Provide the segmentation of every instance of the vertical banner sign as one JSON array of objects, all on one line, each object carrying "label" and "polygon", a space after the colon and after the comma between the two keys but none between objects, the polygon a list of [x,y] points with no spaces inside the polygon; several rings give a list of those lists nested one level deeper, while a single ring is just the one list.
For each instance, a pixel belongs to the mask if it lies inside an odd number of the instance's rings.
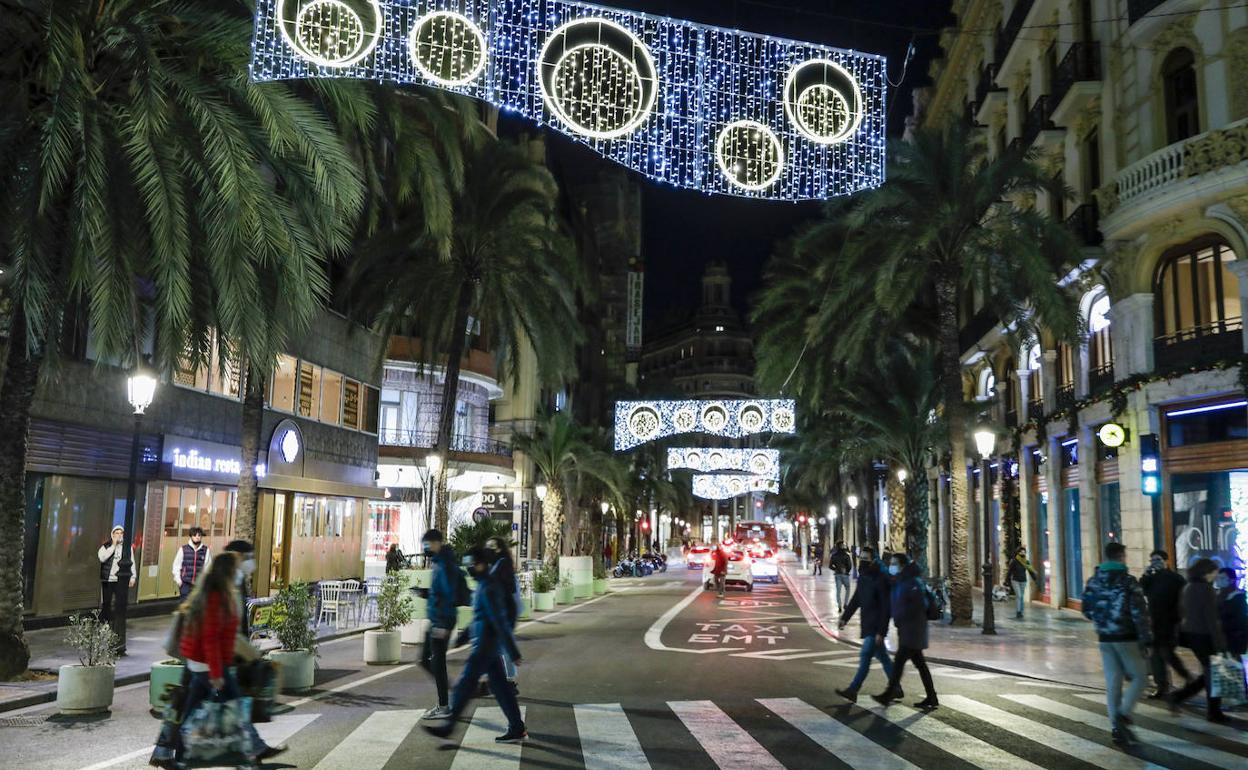
[{"label": "vertical banner sign", "polygon": [[642,339],[644,299],[644,273],[640,271],[630,271],[628,275],[627,294],[627,309],[626,346],[629,353],[638,353],[642,346]]},{"label": "vertical banner sign", "polygon": [[530,504],[528,500],[521,502],[520,552],[523,558],[529,558]]}]

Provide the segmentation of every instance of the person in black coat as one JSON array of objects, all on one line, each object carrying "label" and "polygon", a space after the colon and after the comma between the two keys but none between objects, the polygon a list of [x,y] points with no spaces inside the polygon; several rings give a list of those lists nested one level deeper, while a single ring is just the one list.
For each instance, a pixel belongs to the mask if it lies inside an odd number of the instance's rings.
[{"label": "person in black coat", "polygon": [[921,579],[921,572],[917,565],[912,563],[905,554],[892,554],[888,573],[896,578],[890,597],[890,609],[891,617],[898,631],[898,646],[891,675],[886,691],[872,698],[885,707],[903,696],[899,683],[907,660],[913,660],[925,689],[925,699],[915,704],[916,708],[927,711],[937,708],[938,702],[932,678],[922,651],[928,647],[928,628],[927,607],[931,600],[926,586]]},{"label": "person in black coat", "polygon": [[1215,589],[1218,593],[1218,608],[1219,618],[1226,641],[1227,651],[1237,659],[1248,653],[1248,603],[1243,590],[1239,588],[1235,570],[1229,567],[1224,567],[1219,570],[1214,582]]},{"label": "person in black coat", "polygon": [[869,549],[864,549],[859,567],[859,578],[856,589],[840,617],[837,627],[843,629],[855,613],[859,611],[862,641],[857,672],[849,686],[835,691],[851,702],[856,702],[857,694],[868,674],[872,658],[878,659],[885,674],[891,678],[893,666],[884,643],[890,614],[890,586],[887,578],[874,559],[874,553]]},{"label": "person in black coat", "polygon": [[1153,641],[1150,658],[1150,664],[1156,689],[1149,699],[1162,699],[1171,691],[1168,667],[1173,668],[1185,682],[1192,680],[1192,675],[1176,652],[1179,640],[1180,608],[1180,597],[1186,582],[1181,575],[1167,566],[1168,554],[1162,550],[1155,550],[1150,555],[1150,564],[1139,581],[1148,603]]}]

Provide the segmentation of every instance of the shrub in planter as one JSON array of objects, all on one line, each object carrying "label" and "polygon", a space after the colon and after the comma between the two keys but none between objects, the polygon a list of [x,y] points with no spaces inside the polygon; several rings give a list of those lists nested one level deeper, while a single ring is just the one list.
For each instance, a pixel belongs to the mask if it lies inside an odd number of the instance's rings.
[{"label": "shrub in planter", "polygon": [[548,611],[553,610],[555,602],[555,590],[558,580],[557,572],[553,568],[546,566],[533,573],[534,609],[538,611]]},{"label": "shrub in planter", "polygon": [[593,571],[593,593],[597,595],[606,594],[608,585],[606,570],[601,561],[595,560]]},{"label": "shrub in planter", "polygon": [[113,701],[115,666],[118,655],[119,639],[109,624],[100,621],[98,610],[87,614],[71,615],[69,629],[64,641],[77,653],[79,664],[60,666],[57,687],[57,705],[62,714],[88,714],[107,711]]},{"label": "shrub in planter", "polygon": [[390,574],[383,580],[377,599],[377,613],[380,629],[364,632],[364,661],[369,664],[391,664],[399,662],[401,655],[401,634],[399,629],[411,622],[413,615],[413,603],[407,588],[406,578],[396,574]]},{"label": "shrub in planter", "polygon": [[306,583],[294,583],[280,590],[276,596],[270,610],[270,625],[280,645],[280,649],[270,652],[267,657],[278,665],[282,691],[299,692],[312,687],[314,677],[317,635],[312,623],[312,598],[310,588]]},{"label": "shrub in planter", "polygon": [[574,588],[570,579],[566,577],[559,580],[555,589],[555,595],[556,603],[561,604],[571,604],[574,599]]}]

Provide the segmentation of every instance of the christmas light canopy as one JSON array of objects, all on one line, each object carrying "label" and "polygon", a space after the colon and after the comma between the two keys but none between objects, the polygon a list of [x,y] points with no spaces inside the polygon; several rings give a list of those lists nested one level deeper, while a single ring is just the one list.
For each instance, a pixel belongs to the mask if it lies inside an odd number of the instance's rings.
[{"label": "christmas light canopy", "polygon": [[717,500],[731,499],[748,493],[779,493],[779,482],[768,478],[743,474],[694,474],[692,481],[692,492],[694,496],[704,499]]},{"label": "christmas light canopy", "polygon": [[336,77],[435,86],[483,100],[571,136],[605,156],[656,181],[706,192],[780,200],[824,199],[875,187],[884,180],[886,63],[880,56],[566,0],[258,0],[251,72],[254,81]]},{"label": "christmas light canopy", "polygon": [[667,469],[686,469],[704,473],[729,471],[748,474],[775,480],[779,480],[779,450],[767,449],[700,447],[668,448],[667,453]]},{"label": "christmas light canopy", "polygon": [[630,449],[653,440],[675,435],[694,433],[730,438],[739,438],[762,433],[795,433],[795,402],[790,399],[760,400],[712,400],[620,401],[615,404],[615,450],[620,451]]}]

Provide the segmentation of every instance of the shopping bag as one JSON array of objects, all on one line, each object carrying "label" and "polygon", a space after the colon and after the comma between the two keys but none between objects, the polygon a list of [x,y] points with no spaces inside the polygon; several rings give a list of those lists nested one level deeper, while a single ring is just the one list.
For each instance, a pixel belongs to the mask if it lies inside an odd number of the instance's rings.
[{"label": "shopping bag", "polygon": [[210,761],[233,756],[252,757],[254,753],[251,744],[248,716],[251,708],[250,698],[243,697],[226,701],[206,701],[184,718],[181,730],[181,737],[187,761]]},{"label": "shopping bag", "polygon": [[1224,654],[1212,658],[1210,662],[1211,668],[1211,680],[1210,696],[1222,699],[1223,708],[1238,706],[1248,701],[1245,690],[1245,673],[1243,663],[1232,656]]}]

